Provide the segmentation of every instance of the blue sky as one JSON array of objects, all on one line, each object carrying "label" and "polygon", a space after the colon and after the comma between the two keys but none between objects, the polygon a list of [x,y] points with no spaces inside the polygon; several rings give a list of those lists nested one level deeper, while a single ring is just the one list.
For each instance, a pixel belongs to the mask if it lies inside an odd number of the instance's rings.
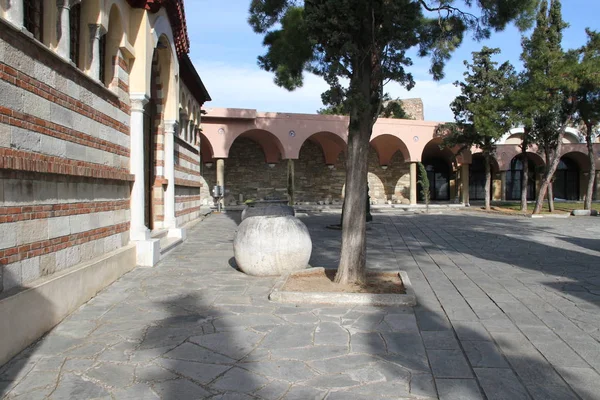
[{"label": "blue sky", "polygon": [[[205,104],[205,108],[217,107],[250,108],[266,111],[313,113],[322,106],[320,94],[328,87],[321,78],[311,75],[306,75],[304,87],[291,93],[276,86],[272,75],[258,68],[256,58],[265,52],[262,44],[262,36],[255,34],[247,23],[249,0],[185,0],[188,33],[191,41],[190,57],[214,100]],[[385,89],[394,97],[406,98],[419,97],[423,99],[426,119],[438,121],[452,120],[452,114],[448,105],[460,91],[452,83],[461,78],[465,68],[462,60],[471,59],[471,52],[480,50],[482,46],[497,47],[503,50],[497,61],[510,60],[516,67],[520,67],[520,34],[512,25],[504,31],[493,35],[491,39],[477,43],[468,36],[446,66],[446,78],[438,82],[433,81],[428,73],[429,59],[413,58],[414,66],[410,68],[416,81],[416,87],[409,92],[392,82]],[[600,0],[563,0],[563,19],[571,25],[565,32],[563,43],[565,48],[578,47],[585,42],[585,26],[600,31]]]}]

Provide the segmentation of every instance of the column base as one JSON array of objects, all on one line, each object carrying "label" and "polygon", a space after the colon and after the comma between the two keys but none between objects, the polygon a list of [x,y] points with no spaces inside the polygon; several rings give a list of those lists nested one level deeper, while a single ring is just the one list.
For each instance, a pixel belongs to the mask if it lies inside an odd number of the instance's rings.
[{"label": "column base", "polygon": [[169,237],[178,238],[182,240],[186,240],[187,234],[187,233],[186,229],[182,228],[171,228],[173,229],[169,229],[167,236]]},{"label": "column base", "polygon": [[160,239],[150,239],[148,240],[141,240],[136,242],[136,265],[143,267],[152,267],[156,265],[160,260],[161,256],[160,251]]},{"label": "column base", "polygon": [[140,229],[130,229],[130,240],[133,241],[142,241],[151,239],[151,232],[148,228],[144,227]]}]

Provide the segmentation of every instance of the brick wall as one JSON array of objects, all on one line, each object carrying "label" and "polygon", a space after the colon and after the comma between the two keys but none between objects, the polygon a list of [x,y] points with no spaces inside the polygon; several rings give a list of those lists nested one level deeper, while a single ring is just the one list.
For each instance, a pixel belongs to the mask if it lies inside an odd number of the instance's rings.
[{"label": "brick wall", "polygon": [[25,285],[41,277],[47,276],[117,249],[129,242],[129,200],[131,176],[129,172],[129,103],[122,86],[128,82],[127,66],[117,61],[117,77],[122,82],[114,92],[93,81],[72,66],[26,36],[0,23],[0,280],[0,292]]},{"label": "brick wall", "polygon": [[[260,146],[251,140],[242,138],[235,141],[225,163],[226,204],[237,204],[240,200],[240,193],[242,201],[249,199],[287,199],[288,160],[281,161],[271,168],[265,161],[264,154]],[[345,156],[342,152],[331,169],[326,165],[322,151],[319,145],[308,140],[303,146],[298,160],[294,160],[295,180],[295,202],[301,204],[314,204],[320,202],[326,204],[341,204],[343,200],[343,193],[345,181]],[[371,201],[375,204],[384,204],[388,202],[399,203],[408,201],[410,180],[408,164],[404,163],[400,152],[395,154],[387,170],[383,170],[379,165],[376,151],[371,147],[369,155],[369,182]],[[214,167],[204,174],[204,178],[211,179],[215,172]]]}]

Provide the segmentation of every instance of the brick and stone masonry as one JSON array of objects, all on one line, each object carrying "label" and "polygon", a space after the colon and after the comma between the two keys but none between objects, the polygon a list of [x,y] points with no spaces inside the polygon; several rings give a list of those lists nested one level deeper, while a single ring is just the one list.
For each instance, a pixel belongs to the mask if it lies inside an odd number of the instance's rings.
[{"label": "brick and stone masonry", "polygon": [[129,201],[131,176],[129,172],[129,107],[125,89],[128,82],[127,64],[116,59],[117,73],[113,84],[106,89],[27,36],[3,26],[0,32],[0,205],[0,292],[21,286],[120,248],[129,242]]},{"label": "brick and stone masonry", "polygon": [[[233,143],[225,166],[226,204],[235,204],[250,199],[287,199],[288,187],[287,160],[281,160],[272,167],[266,163],[262,148],[252,140],[245,138],[239,138]],[[300,204],[307,203],[342,204],[345,179],[345,155],[341,152],[332,168],[326,165],[322,150],[317,144],[309,140],[302,146],[299,159],[294,160],[295,176],[295,201]],[[403,161],[402,154],[398,152],[392,157],[392,161],[385,170],[380,166],[375,149],[371,148],[369,155],[369,185],[372,204],[399,203],[406,202],[409,197],[410,187],[409,165]],[[205,169],[204,177],[209,185],[215,185],[210,173]]]}]

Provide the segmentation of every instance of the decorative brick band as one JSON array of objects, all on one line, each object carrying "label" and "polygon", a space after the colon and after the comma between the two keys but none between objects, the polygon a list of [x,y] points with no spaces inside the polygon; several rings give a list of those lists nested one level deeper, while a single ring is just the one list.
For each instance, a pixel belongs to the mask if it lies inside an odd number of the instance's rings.
[{"label": "decorative brick band", "polygon": [[0,122],[8,125],[22,128],[42,134],[85,146],[128,157],[130,156],[130,152],[128,148],[92,136],[33,116],[15,111],[5,107],[0,106]]},{"label": "decorative brick band", "polygon": [[200,182],[194,181],[185,179],[177,178],[175,180],[175,185],[179,186],[190,187],[201,187],[204,185]]},{"label": "decorative brick band", "polygon": [[74,215],[96,213],[101,212],[122,210],[131,208],[129,200],[120,200],[118,201],[92,202],[84,202],[61,204],[41,205],[37,205],[13,207],[0,207],[0,224],[20,221],[40,219]]},{"label": "decorative brick band", "polygon": [[199,177],[201,177],[201,176],[200,172],[192,169],[187,168],[177,164],[175,164],[174,167],[175,170],[181,172]]},{"label": "decorative brick band", "polygon": [[198,155],[199,153],[198,149],[197,149],[179,136],[175,136],[175,143],[181,146],[187,150],[193,153]]},{"label": "decorative brick band", "polygon": [[129,93],[129,85],[122,80],[120,79],[118,79],[118,83],[117,83],[119,88],[124,91],[124,92]]},{"label": "decorative brick band", "polygon": [[183,203],[195,201],[199,201],[201,200],[201,196],[199,195],[197,196],[177,196],[175,200],[176,203]]},{"label": "decorative brick band", "polygon": [[128,70],[128,66],[126,60],[121,57],[117,56],[113,56],[112,63],[112,65],[119,65],[120,68],[127,72]]},{"label": "decorative brick band", "polygon": [[79,233],[36,242],[28,244],[0,250],[0,265],[4,265],[39,256],[59,251],[69,247],[100,239],[127,231],[129,228],[129,222]]},{"label": "decorative brick band", "polygon": [[112,167],[81,161],[67,159],[35,153],[5,148],[0,148],[0,169],[5,169],[26,171],[53,174],[79,176],[111,180],[134,181],[136,178],[125,169]]},{"label": "decorative brick band", "polygon": [[[126,125],[100,112],[92,107],[57,90],[44,83],[13,68],[4,63],[0,62],[0,79],[37,95],[47,100],[62,106],[65,108],[119,131],[125,134],[129,135],[129,127]],[[130,108],[122,104],[118,106],[125,113],[130,114]]]},{"label": "decorative brick band", "polygon": [[198,212],[200,211],[200,207],[192,207],[194,208],[190,208],[182,210],[176,212],[176,217],[178,217],[189,214],[194,212]]},{"label": "decorative brick band", "polygon": [[194,159],[186,154],[178,151],[176,151],[174,152],[176,160],[179,159],[185,160],[193,164],[199,165],[200,161],[199,159]]}]

